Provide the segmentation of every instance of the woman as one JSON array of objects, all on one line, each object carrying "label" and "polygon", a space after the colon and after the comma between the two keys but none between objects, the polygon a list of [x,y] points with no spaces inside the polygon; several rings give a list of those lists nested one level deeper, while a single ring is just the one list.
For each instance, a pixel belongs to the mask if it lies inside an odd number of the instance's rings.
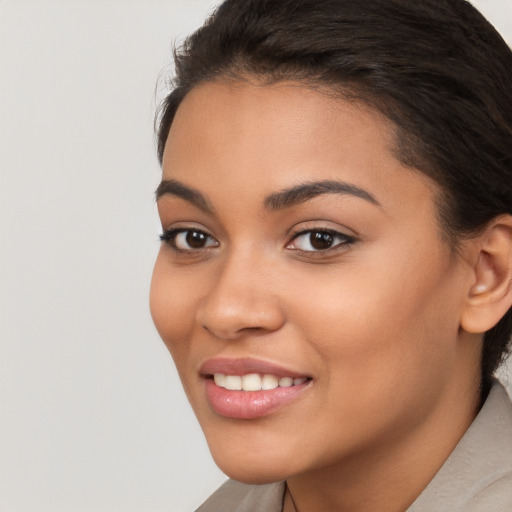
[{"label": "woman", "polygon": [[507,351],[512,325],[512,53],[492,27],[465,0],[227,0],[176,55],[176,86],[163,103],[158,134],[163,177],[156,194],[164,241],[155,266],[150,303],[155,324],[173,357],[186,392],[218,466],[231,478],[199,511],[305,511],[398,512],[512,510],[512,407],[504,390],[491,376]]}]

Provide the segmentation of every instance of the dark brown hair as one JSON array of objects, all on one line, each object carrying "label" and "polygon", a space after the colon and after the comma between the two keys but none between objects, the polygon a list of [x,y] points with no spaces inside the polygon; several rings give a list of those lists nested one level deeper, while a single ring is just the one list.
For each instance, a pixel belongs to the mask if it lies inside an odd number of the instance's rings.
[{"label": "dark brown hair", "polygon": [[[214,13],[175,53],[176,74],[171,92],[163,102],[158,119],[158,155],[161,163],[168,132],[181,101],[192,88],[207,81],[255,79],[265,83],[287,80],[299,81],[310,87],[325,87],[345,98],[362,101],[386,115],[397,127],[396,155],[403,163],[426,174],[440,185],[439,215],[442,231],[455,248],[461,239],[476,233],[499,214],[512,212],[512,53],[498,33],[472,5],[464,0],[226,0]],[[488,388],[493,373],[506,353],[512,330],[512,309],[485,335],[482,365],[483,387]]]}]

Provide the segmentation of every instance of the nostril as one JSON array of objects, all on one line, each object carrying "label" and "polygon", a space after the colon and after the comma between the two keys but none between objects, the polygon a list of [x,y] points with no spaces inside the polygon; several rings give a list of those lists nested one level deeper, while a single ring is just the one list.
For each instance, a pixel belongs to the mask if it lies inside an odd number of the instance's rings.
[{"label": "nostril", "polygon": [[220,327],[216,329],[213,329],[203,324],[201,327],[210,335],[213,337],[228,340],[237,339],[245,335],[256,336],[260,335],[264,335],[272,329],[267,329],[264,327],[248,327],[234,328],[230,329],[227,327],[224,329]]},{"label": "nostril", "polygon": [[216,289],[201,306],[197,312],[196,319],[201,328],[214,338],[225,340],[235,340],[247,335],[252,336],[263,335],[281,328],[285,321],[284,315],[276,299],[270,299],[262,293],[257,295],[259,301],[255,302],[254,297],[239,297],[235,300],[226,300],[227,293],[221,294],[222,290]]}]

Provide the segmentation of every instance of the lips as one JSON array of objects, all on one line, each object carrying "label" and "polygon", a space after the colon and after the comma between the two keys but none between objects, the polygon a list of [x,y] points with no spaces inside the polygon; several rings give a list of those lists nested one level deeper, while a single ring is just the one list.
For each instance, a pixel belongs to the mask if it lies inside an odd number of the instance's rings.
[{"label": "lips", "polygon": [[206,362],[201,366],[200,373],[205,377],[206,395],[214,411],[218,414],[229,418],[246,419],[254,419],[268,415],[285,405],[299,398],[300,394],[308,387],[312,379],[305,375],[268,362],[249,358],[239,359],[217,358]]}]

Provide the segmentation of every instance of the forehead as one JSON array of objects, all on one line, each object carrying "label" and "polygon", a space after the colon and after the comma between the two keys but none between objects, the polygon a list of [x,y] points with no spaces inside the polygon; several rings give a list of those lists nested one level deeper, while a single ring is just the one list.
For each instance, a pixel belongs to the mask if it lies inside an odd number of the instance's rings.
[{"label": "forehead", "polygon": [[[367,142],[377,149],[390,150],[394,147],[395,132],[394,125],[380,113],[361,102],[349,101],[336,97],[334,93],[326,88],[313,89],[299,82],[279,82],[271,85],[244,81],[207,82],[196,87],[189,92],[179,107],[170,129],[166,150],[176,142],[196,144],[201,136],[201,147],[212,150],[214,145],[230,139],[239,145],[243,142],[248,144],[241,149],[246,151],[263,144],[271,149],[285,142],[288,149],[310,153],[313,148],[303,146],[307,139],[321,150],[331,142],[333,130],[344,137],[337,142],[346,152],[355,142],[362,143]],[[344,124],[347,128],[342,135],[340,131]]]},{"label": "forehead", "polygon": [[213,194],[221,187],[235,192],[240,199],[248,190],[250,197],[267,195],[280,189],[306,181],[340,179],[384,195],[389,191],[411,196],[433,191],[435,186],[431,180],[419,172],[414,172],[396,159],[393,151],[395,135],[394,125],[380,113],[361,103],[337,98],[333,94],[311,89],[299,83],[285,82],[269,85],[263,85],[245,82],[219,82],[203,84],[193,89],[184,99],[177,112],[170,130],[164,153],[163,164],[164,179],[176,179],[195,186],[199,185]]}]

